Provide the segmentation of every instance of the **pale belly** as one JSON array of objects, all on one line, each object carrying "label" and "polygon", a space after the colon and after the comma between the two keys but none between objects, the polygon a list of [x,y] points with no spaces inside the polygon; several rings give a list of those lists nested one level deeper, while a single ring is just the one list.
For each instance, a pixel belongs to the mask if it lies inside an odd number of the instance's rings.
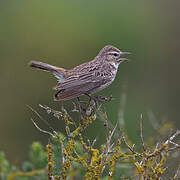
[{"label": "pale belly", "polygon": [[90,94],[91,94],[95,93],[104,89],[110,85],[111,85],[115,78],[116,77],[116,73],[115,73],[110,81],[109,81],[97,88],[91,91]]}]

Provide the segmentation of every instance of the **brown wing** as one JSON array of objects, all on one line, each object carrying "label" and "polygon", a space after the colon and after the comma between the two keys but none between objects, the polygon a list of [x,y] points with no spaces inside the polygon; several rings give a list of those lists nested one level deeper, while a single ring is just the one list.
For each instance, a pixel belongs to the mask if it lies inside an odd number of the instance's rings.
[{"label": "brown wing", "polygon": [[98,65],[97,67],[94,63],[92,66],[91,62],[85,65],[81,65],[75,68],[71,71],[69,71],[69,75],[67,75],[66,80],[63,82],[58,84],[54,89],[58,90],[58,91],[55,96],[55,100],[62,100],[62,101],[71,99],[85,94],[86,93],[88,93],[89,94],[94,92],[109,81],[109,76],[104,75],[104,68],[101,67],[103,66]]},{"label": "brown wing", "polygon": [[90,92],[97,91],[95,90],[99,88],[106,82],[103,80],[99,81],[93,82],[77,81],[72,83],[72,84],[68,86],[67,85],[65,89],[61,89],[56,93],[54,97],[56,101],[57,100],[64,101],[66,100],[73,99],[73,98],[78,97],[87,93],[90,94],[92,93]]}]

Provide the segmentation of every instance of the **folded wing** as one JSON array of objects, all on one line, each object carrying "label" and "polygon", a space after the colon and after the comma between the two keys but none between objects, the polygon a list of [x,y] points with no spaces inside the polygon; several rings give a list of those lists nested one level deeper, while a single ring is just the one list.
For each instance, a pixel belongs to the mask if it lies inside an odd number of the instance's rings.
[{"label": "folded wing", "polygon": [[97,76],[93,73],[87,72],[86,73],[82,73],[78,75],[75,76],[75,75],[68,77],[64,82],[57,85],[54,89],[58,90],[56,94],[55,95],[55,100],[65,101],[66,100],[72,99],[79,96],[86,94],[90,94],[96,91],[102,87],[106,82],[107,84],[108,79]]}]

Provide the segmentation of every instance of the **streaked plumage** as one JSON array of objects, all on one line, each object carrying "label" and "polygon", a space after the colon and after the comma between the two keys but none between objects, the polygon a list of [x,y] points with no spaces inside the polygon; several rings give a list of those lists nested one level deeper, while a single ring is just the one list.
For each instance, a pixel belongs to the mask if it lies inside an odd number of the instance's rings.
[{"label": "streaked plumage", "polygon": [[103,89],[110,85],[114,80],[120,63],[128,60],[125,58],[120,58],[121,55],[128,54],[130,53],[125,52],[121,52],[120,50],[113,46],[105,46],[93,60],[82,64],[73,68],[73,69],[68,70],[63,68],[56,67],[51,65],[40,62],[34,61],[32,61],[28,64],[32,67],[52,72],[57,79],[58,79],[58,84],[53,88],[58,91],[57,92],[54,97],[55,100],[60,101],[64,101],[87,94],[91,94]]}]

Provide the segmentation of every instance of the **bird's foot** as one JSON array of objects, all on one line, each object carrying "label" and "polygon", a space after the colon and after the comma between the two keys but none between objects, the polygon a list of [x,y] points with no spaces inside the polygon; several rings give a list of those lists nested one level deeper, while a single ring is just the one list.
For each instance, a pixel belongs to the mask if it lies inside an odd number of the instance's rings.
[{"label": "bird's foot", "polygon": [[102,96],[96,96],[98,97],[94,97],[98,100],[96,101],[105,102],[110,102],[112,100],[112,96],[108,97]]}]

